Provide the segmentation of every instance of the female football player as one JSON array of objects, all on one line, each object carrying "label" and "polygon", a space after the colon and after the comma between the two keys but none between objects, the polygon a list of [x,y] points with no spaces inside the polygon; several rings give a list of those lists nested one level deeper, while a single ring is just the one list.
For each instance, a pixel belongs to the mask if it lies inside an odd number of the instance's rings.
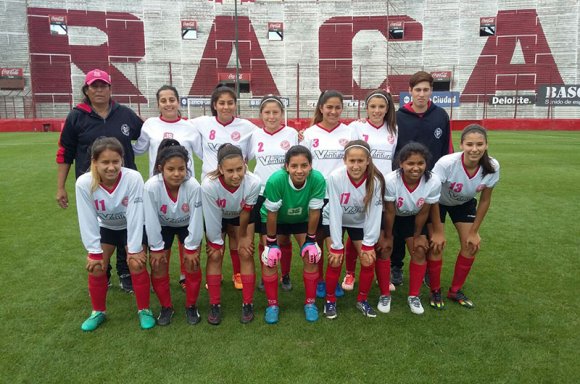
[{"label": "female football player", "polygon": [[150,260],[152,280],[152,286],[160,301],[161,310],[157,320],[158,325],[168,325],[174,313],[170,292],[169,277],[169,253],[176,235],[184,247],[185,280],[186,290],[186,317],[189,324],[197,324],[200,319],[196,305],[201,281],[201,272],[199,260],[199,248],[203,233],[200,184],[192,177],[189,152],[174,139],[165,139],[160,143],[155,165],[154,175],[145,183],[144,191],[145,223],[150,252]]},{"label": "female football player", "polygon": [[305,303],[304,308],[306,321],[313,322],[318,320],[318,310],[315,304],[318,275],[317,263],[321,257],[321,252],[316,242],[316,232],[320,218],[320,211],[323,206],[326,186],[323,175],[319,172],[312,169],[312,156],[309,150],[300,144],[292,147],[286,152],[284,168],[274,173],[267,181],[264,192],[265,201],[261,209],[262,232],[266,246],[261,255],[263,266],[263,279],[268,305],[265,314],[265,321],[269,324],[277,323],[279,318],[277,265],[282,257],[279,241],[287,242],[290,235],[294,235],[295,239],[301,247],[301,255],[304,264],[303,277],[305,288]]},{"label": "female football player", "polygon": [[413,314],[422,314],[424,310],[419,297],[420,289],[427,265],[426,258],[429,247],[426,224],[431,210],[431,205],[436,205],[439,201],[441,186],[439,179],[427,171],[430,154],[427,148],[422,144],[411,142],[403,147],[398,156],[399,169],[388,174],[385,178],[386,183],[384,224],[384,237],[381,241],[382,254],[376,262],[380,264],[377,269],[378,278],[381,294],[378,305],[379,312],[389,313],[391,302],[389,287],[390,271],[390,255],[392,251],[393,236],[399,236],[404,239],[411,255],[408,304]]},{"label": "female football player", "polygon": [[[462,151],[444,156],[436,163],[433,172],[442,181],[442,189],[439,204],[441,221],[445,223],[445,218],[448,213],[457,231],[461,245],[455,266],[452,283],[447,295],[448,298],[467,308],[473,308],[475,304],[461,291],[476,256],[480,248],[481,239],[479,233],[479,229],[490,206],[493,189],[499,180],[500,172],[499,163],[488,155],[487,130],[478,124],[471,124],[464,129],[461,136],[461,147]],[[430,277],[431,297],[430,305],[437,309],[443,308],[440,289],[440,277],[442,261],[442,254],[435,252],[428,260],[428,272]],[[480,192],[480,199],[478,204],[476,197]]]},{"label": "female football player", "polygon": [[[248,158],[250,141],[252,134],[257,128],[254,124],[247,120],[236,117],[237,99],[235,91],[229,87],[221,86],[215,89],[211,95],[210,108],[213,116],[202,116],[189,120],[199,136],[199,145],[196,154],[202,161],[201,181],[210,172],[214,171],[218,167],[217,152],[221,145],[228,143],[240,147],[244,161]],[[242,289],[240,262],[238,251],[236,232],[228,232],[230,255],[232,261],[233,273],[232,279],[236,289]]]},{"label": "female football player", "polygon": [[[343,108],[343,96],[339,91],[329,90],[321,93],[318,100],[311,126],[304,131],[304,138],[302,144],[310,150],[313,158],[312,163],[312,167],[321,172],[326,180],[332,171],[342,166],[344,154],[344,146],[350,141],[351,131],[349,127],[341,122],[340,118]],[[326,288],[323,276],[324,262],[322,257],[318,264],[319,274],[319,280],[317,286],[317,297],[322,298],[326,297]],[[324,234],[322,230],[322,223],[320,223],[320,227],[317,233],[317,242],[322,249],[324,242]],[[335,295],[339,297],[345,295],[340,285],[336,287]]]},{"label": "female football player", "polygon": [[[371,156],[376,169],[384,175],[389,174],[392,170],[392,162],[397,142],[396,114],[391,94],[381,89],[377,89],[370,92],[365,99],[367,117],[365,121],[357,120],[353,121],[349,126],[351,128],[353,141],[355,139],[363,140],[369,144],[371,148]],[[355,281],[355,271],[356,267],[357,253],[350,240],[345,245],[346,273],[341,287],[345,290],[353,290]]]},{"label": "female football player", "polygon": [[218,149],[217,160],[218,167],[208,174],[202,183],[202,199],[207,241],[207,252],[208,256],[206,278],[210,300],[210,312],[208,316],[208,322],[213,325],[218,325],[221,321],[221,275],[224,250],[224,239],[225,233],[234,233],[237,240],[237,249],[239,250],[243,300],[241,322],[248,323],[254,319],[253,306],[253,297],[255,285],[255,271],[253,254],[254,250],[254,224],[252,220],[251,212],[257,201],[260,189],[260,179],[248,171],[240,148],[231,144],[224,144]]},{"label": "female football player", "polygon": [[343,232],[347,231],[361,261],[361,269],[357,307],[366,317],[376,317],[376,313],[368,303],[367,299],[374,275],[374,270],[376,257],[375,246],[378,241],[381,230],[381,219],[383,211],[383,198],[385,191],[384,178],[374,165],[369,144],[363,140],[355,140],[348,143],[345,148],[344,162],[345,166],[333,171],[328,178],[328,193],[329,203],[324,207],[323,218],[324,228],[327,236],[328,262],[326,274],[326,302],[324,310],[325,316],[330,319],[337,318],[336,300],[334,289],[339,278],[343,255]]},{"label": "female football player", "polygon": [[139,172],[123,167],[123,145],[115,138],[106,137],[95,140],[91,148],[91,161],[90,172],[84,174],[76,180],[76,196],[79,224],[83,243],[88,253],[86,268],[88,272],[88,284],[93,310],[90,317],[82,324],[81,329],[85,331],[94,331],[105,320],[106,314],[107,277],[106,273],[111,255],[116,247],[127,247],[128,263],[136,299],[139,319],[141,328],[148,329],[155,326],[155,319],[149,308],[150,294],[150,278],[146,267],[147,259],[143,247],[143,228],[144,224],[143,201],[143,181]]},{"label": "female football player", "polygon": [[[264,199],[263,194],[266,182],[273,173],[283,167],[286,153],[290,147],[298,144],[298,134],[296,129],[283,125],[284,106],[280,98],[273,95],[267,95],[262,98],[260,105],[260,115],[264,128],[255,130],[252,136],[249,158],[256,159],[256,165],[253,173],[261,179],[261,186],[260,195],[254,209],[255,223],[261,223],[260,212]],[[281,285],[283,290],[288,291],[292,289],[290,277],[290,270],[292,254],[292,246],[289,237],[280,238],[279,245],[282,253],[281,266]],[[259,249],[259,255],[263,252],[265,244],[260,240]],[[263,281],[261,285],[263,290]]]}]

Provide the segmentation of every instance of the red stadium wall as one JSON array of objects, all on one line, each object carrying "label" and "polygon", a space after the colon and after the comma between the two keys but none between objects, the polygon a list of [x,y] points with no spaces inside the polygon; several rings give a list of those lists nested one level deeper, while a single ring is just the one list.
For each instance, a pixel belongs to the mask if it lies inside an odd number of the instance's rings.
[{"label": "red stadium wall", "polygon": [[[454,120],[451,122],[452,130],[462,130],[465,126],[475,123],[479,124],[490,130],[551,130],[574,131],[580,131],[580,119],[484,119],[482,120]],[[64,123],[64,119],[0,119],[0,132],[60,132]],[[287,124],[298,129],[303,129],[310,126],[311,119],[301,118],[303,119],[290,119]],[[248,119],[256,124],[260,125],[259,119]],[[345,122],[351,122],[346,119]]]}]

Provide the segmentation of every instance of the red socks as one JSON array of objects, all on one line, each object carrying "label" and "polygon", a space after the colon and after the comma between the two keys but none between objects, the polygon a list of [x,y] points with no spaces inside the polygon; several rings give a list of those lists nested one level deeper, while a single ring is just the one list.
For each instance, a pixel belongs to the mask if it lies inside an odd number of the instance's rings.
[{"label": "red socks", "polygon": [[263,280],[266,297],[268,301],[268,306],[278,305],[278,274],[276,273],[270,276],[262,275],[262,280]]},{"label": "red socks", "polygon": [[305,289],[305,304],[311,304],[315,303],[316,295],[316,288],[317,282],[319,275],[318,271],[313,272],[309,272],[303,271],[303,278]]},{"label": "red socks", "polygon": [[355,247],[351,239],[349,238],[348,238],[346,243],[345,250],[345,257],[346,273],[349,274],[355,275],[357,256],[356,248]]},{"label": "red socks", "polygon": [[458,253],[457,260],[455,266],[453,278],[451,287],[449,291],[456,292],[461,289],[469,273],[475,258],[467,258]]},{"label": "red socks", "polygon": [[220,304],[221,298],[221,274],[215,275],[211,275],[207,274],[206,277],[210,302],[211,305]]},{"label": "red socks", "polygon": [[186,308],[196,304],[199,295],[202,277],[201,270],[198,270],[191,273],[185,271],[186,285]]},{"label": "red socks", "polygon": [[151,284],[149,274],[145,268],[141,273],[135,273],[131,272],[131,276],[133,285],[133,289],[135,294],[138,310],[147,309],[150,307],[150,286]]},{"label": "red socks", "polygon": [[253,296],[255,288],[256,274],[247,275],[241,274],[241,278],[243,286],[242,290],[243,302],[245,304],[249,304],[253,303]]},{"label": "red socks", "polygon": [[108,288],[107,275],[96,276],[89,274],[88,277],[88,287],[92,305],[94,311],[106,311],[106,297]]},{"label": "red socks", "polygon": [[442,260],[427,260],[427,267],[429,278],[429,283],[431,291],[436,291],[441,289],[441,278]]},{"label": "red socks", "polygon": [[324,281],[324,256],[322,256],[317,264],[318,270],[318,275],[317,279],[320,281]]},{"label": "red socks", "polygon": [[414,263],[416,262],[411,261],[409,267],[409,296],[419,296],[420,290],[427,267],[427,263],[421,264],[421,265]]},{"label": "red socks", "polygon": [[172,304],[170,290],[170,280],[169,275],[165,275],[164,277],[158,278],[151,276],[151,283],[156,294],[162,307],[172,307]]},{"label": "red socks", "polygon": [[390,282],[391,260],[390,259],[383,259],[377,258],[375,265],[376,273],[381,295],[390,296],[390,292],[389,288]]},{"label": "red socks", "polygon": [[[366,267],[361,265],[359,280],[359,293],[357,297],[357,301],[367,301],[368,294],[371,288],[374,275],[375,264],[371,265]],[[388,289],[388,282],[387,284],[387,291]]]},{"label": "red socks", "polygon": [[286,275],[290,273],[292,256],[292,247],[291,242],[290,244],[284,245],[280,247],[281,251],[281,271],[282,275]]},{"label": "red socks", "polygon": [[341,270],[341,266],[335,267],[328,265],[326,272],[326,300],[330,302],[336,302],[336,298],[335,294],[336,288],[340,275]]},{"label": "red socks", "polygon": [[240,260],[239,255],[237,250],[230,250],[230,258],[231,256],[233,274],[239,274],[240,272]]}]

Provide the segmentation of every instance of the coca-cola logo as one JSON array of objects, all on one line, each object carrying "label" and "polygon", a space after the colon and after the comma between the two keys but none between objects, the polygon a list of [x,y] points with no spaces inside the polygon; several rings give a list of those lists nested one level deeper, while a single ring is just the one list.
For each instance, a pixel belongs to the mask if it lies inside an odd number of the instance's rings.
[{"label": "coca-cola logo", "polygon": [[196,29],[196,21],[182,21],[182,27],[187,28],[191,28]]},{"label": "coca-cola logo", "polygon": [[487,18],[480,18],[480,23],[483,24],[495,24],[495,17],[491,17]]},{"label": "coca-cola logo", "polygon": [[272,30],[281,30],[282,28],[282,23],[269,23],[269,29]]},{"label": "coca-cola logo", "polygon": [[2,68],[1,67],[0,76],[4,77],[17,76],[22,76],[22,69],[20,68]]}]

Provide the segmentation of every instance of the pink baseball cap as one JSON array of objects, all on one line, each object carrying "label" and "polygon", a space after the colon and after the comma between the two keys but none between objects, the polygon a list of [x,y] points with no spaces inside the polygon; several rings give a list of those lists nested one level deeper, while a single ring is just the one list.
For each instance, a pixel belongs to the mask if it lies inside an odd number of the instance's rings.
[{"label": "pink baseball cap", "polygon": [[99,80],[111,85],[111,80],[110,75],[106,72],[98,69],[94,69],[94,70],[88,72],[85,78],[85,84],[90,85],[94,82]]}]

